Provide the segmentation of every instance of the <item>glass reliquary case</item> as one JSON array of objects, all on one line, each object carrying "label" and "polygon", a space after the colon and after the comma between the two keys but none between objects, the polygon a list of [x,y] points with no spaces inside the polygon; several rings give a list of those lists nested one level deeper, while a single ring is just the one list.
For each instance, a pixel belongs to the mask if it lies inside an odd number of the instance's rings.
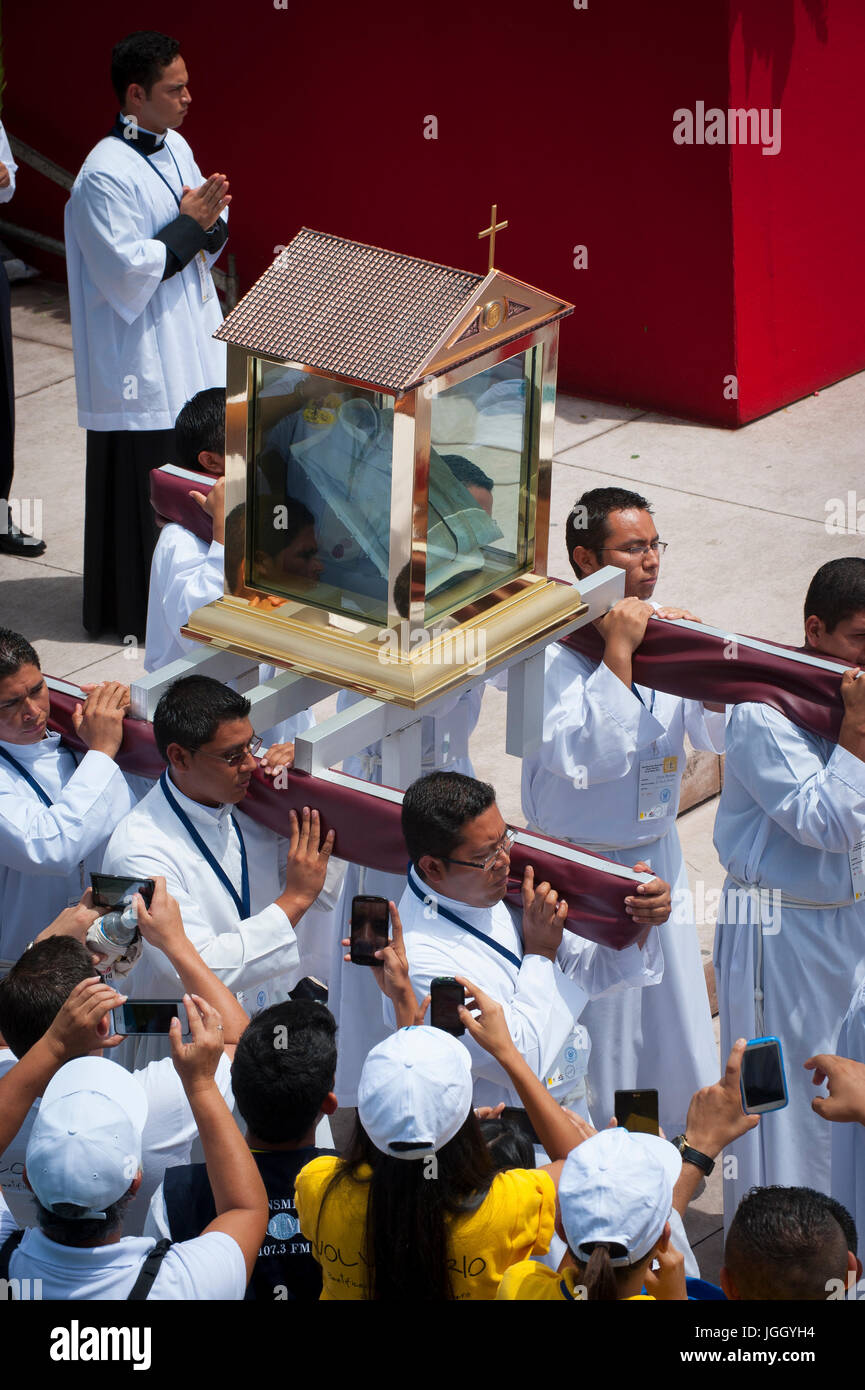
[{"label": "glass reliquary case", "polygon": [[184,635],[413,708],[461,683],[481,653],[488,674],[541,638],[551,639],[585,610],[576,588],[546,579],[558,324],[573,308],[494,269],[477,275],[303,228],[218,329],[227,346],[225,596],[193,614]]}]

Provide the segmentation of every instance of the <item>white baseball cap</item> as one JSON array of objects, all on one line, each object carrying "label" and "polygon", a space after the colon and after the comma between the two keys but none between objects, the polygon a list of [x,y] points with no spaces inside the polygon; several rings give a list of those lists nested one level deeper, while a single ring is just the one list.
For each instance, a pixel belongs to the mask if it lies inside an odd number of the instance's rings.
[{"label": "white baseball cap", "polygon": [[141,1138],[149,1107],[144,1089],[130,1072],[106,1058],[81,1057],[64,1064],[50,1081],[40,1103],[26,1151],[27,1178],[41,1205],[53,1212],[61,1203],[81,1207],[75,1219],[104,1219],[105,1209],[125,1194],[141,1167]]},{"label": "white baseball cap", "polygon": [[673,1189],[681,1171],[681,1155],[670,1142],[655,1135],[629,1131],[620,1127],[601,1131],[572,1150],[565,1159],[558,1190],[562,1224],[571,1251],[580,1261],[588,1262],[594,1242],[616,1243],[624,1247],[628,1254],[610,1258],[614,1266],[630,1266],[644,1258],[660,1238],[672,1209]]},{"label": "white baseball cap", "polygon": [[391,1157],[413,1160],[440,1149],[455,1136],[471,1112],[473,1091],[470,1056],[466,1048],[448,1032],[429,1026],[401,1028],[371,1050],[364,1063],[358,1087],[358,1114],[361,1124],[377,1149]]}]

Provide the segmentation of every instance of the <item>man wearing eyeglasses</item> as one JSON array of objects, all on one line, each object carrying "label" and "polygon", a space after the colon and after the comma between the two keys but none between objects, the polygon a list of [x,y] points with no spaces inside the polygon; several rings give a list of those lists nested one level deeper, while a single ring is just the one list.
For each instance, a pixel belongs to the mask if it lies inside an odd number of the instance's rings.
[{"label": "man wearing eyeglasses", "polygon": [[686,609],[659,607],[651,602],[665,545],[659,538],[649,501],[620,487],[592,489],[579,498],[566,522],[566,547],[577,581],[609,564],[626,570],[625,597],[595,624],[606,641],[600,665],[566,647],[553,643],[546,653],[543,742],[539,750],[522,761],[522,803],[527,822],[543,832],[629,865],[637,854],[673,886],[673,914],[659,932],[664,958],[664,977],[658,989],[630,991],[588,1005],[583,1018],[593,1041],[588,1074],[592,1103],[599,1115],[611,1114],[615,1089],[658,1088],[661,1125],[668,1134],[682,1133],[691,1095],[716,1078],[718,1062],[690,891],[675,823],[685,762],[685,733],[696,748],[724,752],[724,708],[704,706],[634,684],[631,661],[652,616],[695,619]]},{"label": "man wearing eyeglasses", "polygon": [[[561,1103],[589,1118],[584,1086],[585,1030],[579,1022],[588,999],[633,986],[655,985],[662,975],[663,960],[652,925],[664,921],[669,911],[669,885],[657,879],[642,886],[639,895],[623,896],[625,910],[646,928],[636,944],[620,952],[586,941],[564,928],[568,907],[549,883],[536,884],[530,867],[522,880],[523,912],[515,911],[503,901],[508,887],[511,845],[518,832],[505,825],[490,785],[458,773],[435,772],[414,782],[403,796],[402,827],[411,862],[399,910],[411,982],[418,999],[423,999],[435,977],[461,976],[472,980],[502,1004],[511,1035],[523,1057]],[[521,1104],[499,1064],[467,1035],[462,1039],[472,1055],[475,1105]]]},{"label": "man wearing eyeglasses", "polygon": [[[322,891],[334,838],[333,830],[321,841],[318,812],[304,809],[301,821],[292,811],[290,844],[235,809],[247,794],[261,743],[252,730],[247,699],[220,682],[204,676],[188,676],[173,683],[161,697],[153,718],[154,737],[167,766],[154,788],[117,827],[108,844],[103,869],[106,873],[136,877],[165,876],[168,890],[179,904],[187,935],[216,976],[233,991],[244,991],[249,1013],[283,1000],[301,973],[296,926]],[[128,978],[128,993],[133,997],[179,998],[183,991],[178,976],[162,953],[145,942],[142,958]]]}]

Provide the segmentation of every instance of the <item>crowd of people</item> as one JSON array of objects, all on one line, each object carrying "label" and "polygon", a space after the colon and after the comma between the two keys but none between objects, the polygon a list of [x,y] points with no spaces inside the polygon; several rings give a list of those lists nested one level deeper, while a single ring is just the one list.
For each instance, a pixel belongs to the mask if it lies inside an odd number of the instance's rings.
[{"label": "crowd of people", "polygon": [[[340,823],[324,828],[314,805],[289,814],[281,837],[243,809],[254,776],[275,777],[293,763],[293,740],[315,722],[311,710],[256,733],[245,694],[206,675],[185,675],[163,690],[151,724],[164,769],[156,782],[125,774],[118,764],[130,691],[117,681],[84,688],[71,720],[82,753],[49,729],[50,697],[37,652],[25,635],[0,628],[0,1281],[40,1280],[45,1299],[456,1300],[818,1300],[850,1294],[861,1274],[856,1230],[865,1218],[865,688],[865,559],[835,559],[817,570],[804,601],[804,652],[838,663],[843,716],[837,741],[816,737],[765,704],[691,701],[636,684],[632,662],[652,618],[699,620],[686,609],[653,602],[664,547],[649,500],[617,486],[581,496],[565,523],[567,554],[577,582],[608,564],[624,571],[625,595],[596,625],[604,646],[598,662],[556,642],[546,652],[542,743],[522,764],[524,825],[638,871],[622,883],[621,914],[633,923],[631,943],[620,951],[579,936],[579,911],[528,866],[518,881],[509,872],[517,829],[505,824],[493,787],[474,777],[467,741],[481,714],[483,687],[459,694],[423,719],[424,774],[404,791],[401,824],[410,866],[403,878],[340,862]],[[227,178],[203,179],[177,129],[190,105],[186,69],[176,41],[148,32],[118,43],[111,70],[121,112],[76,179],[66,218],[80,419],[88,431],[85,627],[146,635],[146,669],[160,669],[190,648],[179,632],[193,612],[225,591],[224,362],[211,336],[220,316],[209,268],[226,241]],[[676,819],[689,737],[694,746],[727,755],[714,839],[727,877],[716,929],[715,968],[721,1023],[721,1070]],[[687,1206],[722,1156],[726,1241],[719,1288],[706,1289],[684,1227]],[[202,478],[195,497],[212,524],[212,542],[173,522],[158,535],[148,495],[149,472],[168,457]],[[748,1039],[780,1039],[790,1101],[760,1116],[744,1109],[739,1076]],[[344,953],[353,896],[372,891],[388,900],[389,936],[367,969]],[[303,582],[318,582],[316,499],[281,537],[280,565]],[[132,939],[106,938],[92,873],[135,881]],[[159,998],[183,1005],[165,1033],[120,1031],[123,1004]],[[659,1133],[614,1123],[615,1091],[657,1089]],[[472,506],[494,517],[496,481],[460,455],[442,456]],[[457,1028],[433,1027],[428,995],[441,978],[463,987]],[[381,751],[372,746],[345,765],[355,776],[381,780]],[[340,400],[303,408],[317,429]],[[352,1132],[333,1118],[354,1110]]]}]

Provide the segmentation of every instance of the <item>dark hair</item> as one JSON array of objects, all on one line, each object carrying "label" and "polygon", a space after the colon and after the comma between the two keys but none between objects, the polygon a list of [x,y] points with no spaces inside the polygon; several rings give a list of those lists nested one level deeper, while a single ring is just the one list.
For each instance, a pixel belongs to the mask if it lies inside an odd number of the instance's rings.
[{"label": "dark hair", "polygon": [[480,1122],[481,1135],[489,1150],[492,1161],[496,1171],[503,1171],[514,1168],[533,1169],[536,1165],[534,1148],[532,1142],[526,1134],[509,1121],[498,1116]]},{"label": "dark hair", "polygon": [[195,471],[201,471],[197,457],[203,451],[225,455],[225,392],[223,388],[215,387],[200,391],[187,401],[176,417],[174,428],[174,443],[176,459],[180,466]]},{"label": "dark hair", "polygon": [[858,1257],[858,1232],[855,1220],[847,1208],[836,1199],[827,1194],[814,1191],[813,1195],[825,1205],[838,1222],[844,1234],[847,1244],[847,1249]]},{"label": "dark hair", "polygon": [[770,1300],[825,1300],[828,1280],[846,1277],[847,1237],[821,1194],[807,1188],[771,1186],[751,1189],[740,1202],[726,1237],[724,1261],[741,1299]]},{"label": "dark hair", "polygon": [[[627,1249],[619,1244],[611,1242],[594,1242],[592,1246],[588,1263],[577,1260],[579,1282],[586,1288],[585,1299],[591,1301],[617,1301],[619,1297],[619,1281],[630,1273],[632,1266],[613,1266],[612,1259],[627,1256]],[[590,1242],[583,1247],[588,1249]]]},{"label": "dark hair", "polygon": [[315,1122],[323,1100],[333,1086],[337,1059],[335,1018],[325,1006],[310,1000],[289,1000],[266,1009],[251,1021],[239,1040],[231,1070],[232,1087],[238,1110],[253,1136],[271,1144],[291,1142],[301,1139]]},{"label": "dark hair", "polygon": [[411,784],[404,794],[401,819],[403,835],[411,858],[416,867],[424,854],[446,859],[462,838],[465,825],[491,807],[495,801],[495,789],[490,785],[459,773],[438,771],[430,773]]},{"label": "dark hair", "polygon": [[226,721],[248,718],[251,707],[250,702],[225,684],[207,676],[191,675],[173,682],[159,699],[153,718],[153,730],[156,743],[162,757],[167,763],[167,748],[173,742],[193,753],[215,737],[220,724]]},{"label": "dark hair", "polygon": [[9,629],[0,628],[0,679],[16,674],[23,665],[31,664],[41,671],[38,654],[29,642],[21,635]]},{"label": "dark hair", "polygon": [[480,467],[463,456],[454,454],[441,455],[442,460],[447,464],[453,476],[467,487],[473,486],[492,491],[494,487],[494,480],[484,473]]},{"label": "dark hair", "polygon": [[148,98],[154,84],[159,81],[164,70],[174,61],[180,50],[180,42],[157,31],[136,31],[119,41],[112,50],[111,67],[111,82],[121,108],[125,103],[128,87],[132,84],[142,85]]},{"label": "dark hair", "polygon": [[815,615],[822,620],[828,633],[833,632],[839,623],[865,610],[865,558],[849,556],[830,561],[820,567],[810,582],[804,603],[804,619]]},{"label": "dark hair", "polygon": [[[262,501],[254,513],[255,528],[254,539],[254,552],[262,553],[276,560],[304,529],[314,524],[314,516],[302,502],[290,496],[284,496],[280,502]],[[277,524],[277,510],[279,515]]]},{"label": "dark hair", "polygon": [[568,558],[578,580],[583,576],[573,557],[575,548],[580,545],[591,551],[599,558],[604,543],[609,533],[607,521],[610,512],[622,510],[641,510],[653,515],[650,503],[641,495],[623,488],[611,486],[593,489],[586,492],[577,500],[566,521],[565,536]]},{"label": "dark hair", "polygon": [[74,988],[80,983],[96,974],[90,954],[82,942],[70,937],[52,936],[34,945],[23,954],[0,983],[0,1033],[15,1056],[20,1059],[45,1033]]},{"label": "dark hair", "polygon": [[[368,1297],[375,1301],[417,1302],[451,1300],[454,1296],[448,1269],[450,1246],[447,1217],[457,1217],[478,1210],[488,1193],[496,1173],[472,1108],[457,1134],[435,1154],[436,1180],[426,1180],[424,1157],[405,1159],[385,1155],[376,1148],[357,1119],[350,1149],[323,1193],[315,1244],[320,1246],[319,1233],[324,1205],[347,1179],[368,1184],[369,1192],[364,1239],[360,1242],[368,1274]],[[358,1177],[357,1171],[364,1164],[372,1168],[371,1178]]]},{"label": "dark hair", "polygon": [[55,1211],[44,1207],[34,1193],[36,1224],[46,1237],[64,1246],[85,1247],[102,1244],[113,1231],[122,1224],[127,1209],[135,1195],[128,1191],[115,1202],[105,1207],[105,1219],[76,1217],[74,1212],[86,1210],[71,1203],[57,1203]]},{"label": "dark hair", "polygon": [[[271,559],[277,559],[305,528],[315,523],[314,516],[304,504],[292,497],[285,497],[278,503],[260,500],[253,517],[253,559],[262,553]],[[241,502],[230,512],[225,521],[225,547],[226,561],[229,572],[229,589],[234,593],[238,588],[238,577],[244,582],[243,575],[237,576],[244,554],[247,530],[247,507]],[[276,527],[274,509],[277,505],[285,511],[279,517],[286,522],[284,526]]]}]

